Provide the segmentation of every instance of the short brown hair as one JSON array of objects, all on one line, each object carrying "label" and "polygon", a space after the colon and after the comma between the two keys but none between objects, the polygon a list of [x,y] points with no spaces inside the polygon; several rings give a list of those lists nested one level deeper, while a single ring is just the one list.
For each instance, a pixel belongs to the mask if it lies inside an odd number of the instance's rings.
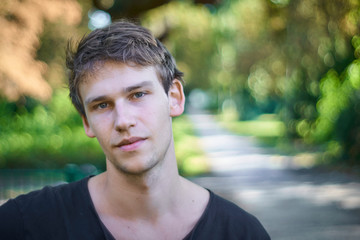
[{"label": "short brown hair", "polygon": [[124,20],[114,22],[105,28],[97,29],[85,36],[74,46],[73,42],[69,40],[66,55],[66,65],[69,70],[69,83],[70,97],[75,107],[80,114],[85,116],[85,112],[79,91],[80,82],[90,74],[95,72],[98,65],[109,61],[114,61],[139,66],[154,66],[161,81],[165,91],[167,93],[174,79],[182,81],[183,73],[177,69],[175,60],[163,44],[151,34],[149,30],[141,26]]}]

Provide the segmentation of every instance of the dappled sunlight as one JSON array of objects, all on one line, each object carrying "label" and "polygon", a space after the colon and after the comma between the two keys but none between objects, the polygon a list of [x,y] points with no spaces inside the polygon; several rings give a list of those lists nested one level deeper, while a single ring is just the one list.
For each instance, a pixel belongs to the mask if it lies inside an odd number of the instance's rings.
[{"label": "dappled sunlight", "polygon": [[[315,165],[318,155],[311,153],[301,153],[293,156],[270,153],[267,150],[260,147],[253,136],[242,136],[226,131],[226,124],[224,124],[225,129],[215,122],[210,116],[198,114],[200,115],[191,115],[188,117],[195,122],[195,128],[199,138],[199,143],[202,148],[207,154],[208,159],[209,157],[210,169],[214,172],[230,172],[249,169],[294,169],[309,168]],[[259,131],[259,125],[246,125],[248,129],[254,129],[251,131]],[[273,130],[274,127],[269,129]]]},{"label": "dappled sunlight", "polygon": [[271,162],[271,166],[276,169],[296,169],[309,168],[313,167],[317,164],[318,154],[314,153],[301,153],[293,156],[283,155],[276,154],[271,156],[269,160]]},{"label": "dappled sunlight", "polygon": [[355,182],[343,183],[316,184],[308,182],[290,182],[286,184],[279,184],[279,186],[269,186],[269,190],[258,190],[254,189],[242,190],[237,193],[240,200],[251,203],[255,201],[259,202],[265,199],[271,200],[267,195],[274,195],[277,199],[286,200],[298,199],[306,201],[317,206],[325,206],[329,205],[348,210],[355,209],[360,209],[360,182]]},{"label": "dappled sunlight", "polygon": [[273,164],[269,160],[270,156],[261,154],[254,154],[240,155],[236,152],[228,156],[224,156],[222,152],[218,154],[210,154],[208,155],[211,160],[211,168],[212,172],[216,173],[225,172],[229,172],[243,170],[264,168],[273,169],[278,168],[278,166]]}]

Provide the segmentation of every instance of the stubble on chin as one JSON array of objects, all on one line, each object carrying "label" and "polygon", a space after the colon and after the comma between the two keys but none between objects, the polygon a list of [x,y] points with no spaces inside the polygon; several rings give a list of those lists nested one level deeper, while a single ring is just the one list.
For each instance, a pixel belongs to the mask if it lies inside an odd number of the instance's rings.
[{"label": "stubble on chin", "polygon": [[136,178],[143,178],[148,175],[152,172],[156,170],[162,162],[156,154],[154,152],[153,156],[149,157],[150,158],[144,161],[143,161],[135,159],[131,160],[130,158],[128,162],[121,163],[116,161],[108,160],[107,160],[116,170],[119,173],[127,177]]}]

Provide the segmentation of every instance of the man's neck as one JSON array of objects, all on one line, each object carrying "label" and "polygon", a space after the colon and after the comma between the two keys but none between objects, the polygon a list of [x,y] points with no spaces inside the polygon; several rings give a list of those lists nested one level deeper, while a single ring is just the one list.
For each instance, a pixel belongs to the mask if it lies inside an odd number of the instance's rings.
[{"label": "man's neck", "polygon": [[170,236],[174,239],[182,239],[191,231],[203,213],[208,201],[209,196],[208,192],[204,189],[179,176],[176,166],[173,168],[169,168],[168,171],[161,170],[158,174],[144,176],[140,178],[136,178],[122,175],[112,175],[111,170],[90,179],[89,184],[89,191],[96,210],[101,220],[114,237],[120,239],[125,238],[127,239],[135,233],[139,235],[132,238],[137,239],[168,239]]},{"label": "man's neck", "polygon": [[178,176],[177,166],[165,166],[163,165],[159,167],[166,169],[159,169],[155,168],[147,173],[140,175],[128,175],[120,173],[116,168],[109,168],[106,172],[90,180],[89,185],[90,192],[96,207],[99,214],[109,214],[124,218],[156,218],[165,212],[169,212],[169,209],[175,209],[177,204],[181,204],[182,198],[181,199],[183,189],[182,184],[182,177]]}]

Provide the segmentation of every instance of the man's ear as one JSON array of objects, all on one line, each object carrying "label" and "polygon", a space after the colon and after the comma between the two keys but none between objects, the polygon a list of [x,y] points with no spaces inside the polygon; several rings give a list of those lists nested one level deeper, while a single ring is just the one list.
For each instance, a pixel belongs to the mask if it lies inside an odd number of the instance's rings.
[{"label": "man's ear", "polygon": [[87,116],[81,115],[82,120],[86,135],[91,138],[94,138],[95,136],[95,135],[92,130],[90,126],[86,117]]},{"label": "man's ear", "polygon": [[173,117],[178,116],[182,114],[184,110],[185,101],[185,97],[182,84],[179,80],[175,79],[170,87],[168,95],[169,96],[170,112],[170,116]]}]

